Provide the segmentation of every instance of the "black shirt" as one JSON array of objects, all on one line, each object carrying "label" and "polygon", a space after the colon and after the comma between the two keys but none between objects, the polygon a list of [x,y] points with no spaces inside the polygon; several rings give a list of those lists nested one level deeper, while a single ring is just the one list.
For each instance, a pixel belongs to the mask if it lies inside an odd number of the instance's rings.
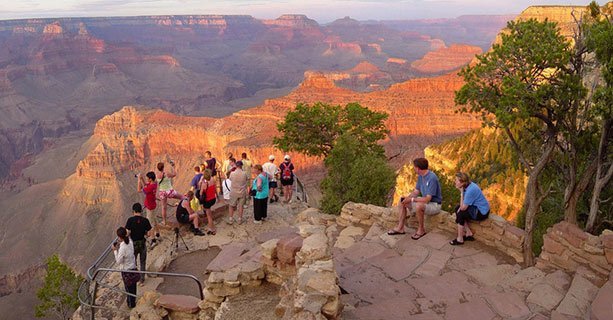
[{"label": "black shirt", "polygon": [[142,216],[132,216],[127,220],[125,228],[130,231],[130,237],[133,241],[144,240],[144,237],[147,232],[152,229],[151,225],[148,219]]}]

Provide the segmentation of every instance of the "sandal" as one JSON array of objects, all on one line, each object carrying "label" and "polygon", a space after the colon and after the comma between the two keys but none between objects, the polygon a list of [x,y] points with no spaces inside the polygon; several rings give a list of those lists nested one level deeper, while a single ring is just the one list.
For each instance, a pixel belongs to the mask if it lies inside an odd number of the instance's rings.
[{"label": "sandal", "polygon": [[475,240],[474,236],[470,235],[472,236],[465,236],[463,237],[464,241],[475,241]]},{"label": "sandal", "polygon": [[450,241],[450,245],[463,245],[464,243],[465,242],[460,242],[456,240],[458,239],[452,239],[454,240]]},{"label": "sandal", "polygon": [[395,230],[391,229],[393,230],[388,231],[387,234],[388,235],[402,235],[406,234],[406,232],[402,232]]},{"label": "sandal", "polygon": [[416,240],[417,240],[426,235],[427,233],[425,232],[422,234],[421,235],[416,233],[411,236],[411,239]]}]

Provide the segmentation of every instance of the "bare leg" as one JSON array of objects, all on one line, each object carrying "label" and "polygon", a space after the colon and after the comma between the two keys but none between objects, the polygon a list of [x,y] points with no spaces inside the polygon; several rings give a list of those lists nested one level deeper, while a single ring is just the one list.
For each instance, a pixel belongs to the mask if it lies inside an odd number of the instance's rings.
[{"label": "bare leg", "polygon": [[238,208],[238,219],[241,219],[242,220],[243,215],[244,207],[243,205],[239,205]]},{"label": "bare leg", "polygon": [[272,200],[274,197],[275,189],[273,188],[269,188],[269,200]]},{"label": "bare leg", "polygon": [[208,222],[208,230],[211,231],[215,231],[215,227],[212,214],[212,210],[210,208],[208,209],[204,209],[204,210],[206,213],[207,218]]},{"label": "bare leg", "polygon": [[463,242],[464,240],[464,226],[457,224],[457,242]]},{"label": "bare leg", "polygon": [[197,229],[199,228],[199,219],[198,214],[195,213],[190,215],[190,218],[193,218],[194,227]]},{"label": "bare leg", "polygon": [[231,206],[229,206],[229,218],[231,218],[232,219],[234,215],[234,212],[235,208]]},{"label": "bare leg", "polygon": [[425,212],[425,205],[422,203],[418,203],[416,206],[416,214],[418,221],[418,228],[416,232],[416,234],[421,235],[425,234],[424,218]]},{"label": "bare leg", "polygon": [[167,225],[167,198],[163,198],[162,200],[161,198],[162,212],[162,225]]},{"label": "bare leg", "polygon": [[473,236],[473,234],[470,228],[469,229],[469,224],[467,220],[464,224],[463,228],[466,236]]},{"label": "bare leg", "polygon": [[405,226],[405,222],[407,214],[407,207],[401,203],[400,203],[398,207],[398,223],[396,227],[395,231],[400,232],[404,232]]}]

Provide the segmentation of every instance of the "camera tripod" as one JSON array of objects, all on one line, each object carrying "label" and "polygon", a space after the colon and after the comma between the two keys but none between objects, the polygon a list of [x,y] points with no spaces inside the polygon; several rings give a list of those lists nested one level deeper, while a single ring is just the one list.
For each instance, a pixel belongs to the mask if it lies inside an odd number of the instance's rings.
[{"label": "camera tripod", "polygon": [[174,230],[175,236],[171,244],[171,249],[174,245],[174,247],[173,251],[176,253],[178,252],[179,246],[179,238],[181,241],[187,250],[185,251],[189,251],[189,248],[186,243],[184,239],[181,235],[178,227],[175,227]]}]

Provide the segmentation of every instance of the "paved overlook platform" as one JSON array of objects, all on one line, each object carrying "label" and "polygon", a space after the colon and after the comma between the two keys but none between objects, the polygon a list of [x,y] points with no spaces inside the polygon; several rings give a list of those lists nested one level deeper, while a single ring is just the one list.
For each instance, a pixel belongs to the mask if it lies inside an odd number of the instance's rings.
[{"label": "paved overlook platform", "polygon": [[[205,280],[205,300],[189,304],[195,311],[181,313],[180,319],[252,320],[257,319],[370,319],[464,319],[468,320],[509,319],[591,319],[598,320],[613,319],[613,282],[608,261],[613,234],[604,234],[600,237],[586,236],[582,243],[590,243],[590,254],[575,250],[576,257],[600,257],[597,247],[606,255],[605,264],[595,260],[600,265],[575,263],[573,272],[542,263],[535,267],[523,267],[511,256],[479,239],[487,233],[476,226],[475,236],[478,240],[459,246],[451,246],[448,241],[455,236],[441,223],[452,218],[446,212],[427,222],[427,235],[418,240],[410,239],[414,229],[408,228],[406,235],[390,236],[386,234],[395,216],[395,209],[348,203],[340,216],[325,215],[300,203],[286,204],[276,203],[269,206],[268,220],[259,226],[251,222],[229,225],[217,218],[218,233],[214,236],[195,237],[190,233],[183,233],[191,252],[212,249],[219,254],[205,261],[201,259],[189,262],[189,254],[180,248],[179,260],[199,270],[197,277]],[[166,316],[179,317],[175,310],[176,298],[163,296],[164,280],[160,278],[147,278],[145,286],[140,288],[138,304],[130,315],[130,319],[162,319]],[[162,270],[172,263],[169,254],[171,233],[165,230],[166,241],[149,253],[148,270]],[[573,243],[580,244],[568,233],[569,225],[552,227],[546,238],[557,242],[544,252]],[[113,296],[112,303],[118,307],[125,306],[122,297]],[[504,239],[502,232],[498,241],[502,241],[514,251],[517,245]],[[106,319],[127,319],[123,314],[109,315]],[[184,294],[194,296],[194,289],[182,288]],[[590,265],[598,270],[609,268],[607,275],[590,269]],[[245,211],[245,217],[253,213],[250,206]],[[177,264],[177,272],[188,272]]]}]

